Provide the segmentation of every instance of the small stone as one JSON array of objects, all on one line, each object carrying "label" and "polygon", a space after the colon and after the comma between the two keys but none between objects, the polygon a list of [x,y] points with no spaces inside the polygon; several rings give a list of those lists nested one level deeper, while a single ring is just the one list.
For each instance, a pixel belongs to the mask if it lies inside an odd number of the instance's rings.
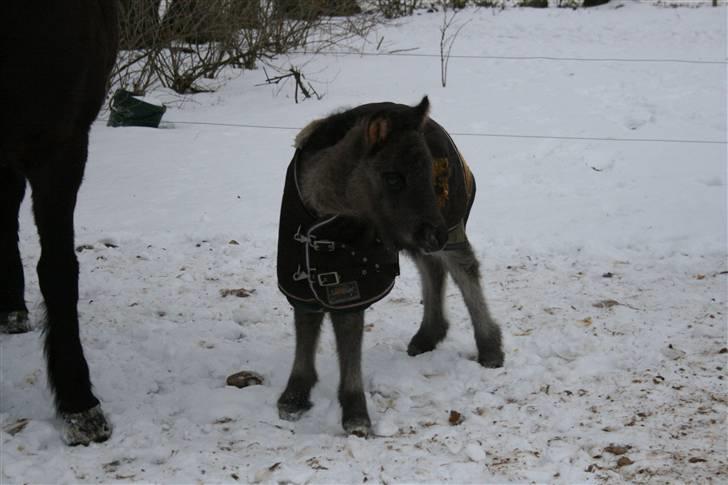
[{"label": "small stone", "polygon": [[455,426],[460,425],[464,420],[464,418],[461,413],[455,410],[451,410],[450,412],[448,421],[450,425]]},{"label": "small stone", "polygon": [[617,467],[622,467],[630,465],[634,463],[630,458],[626,456],[621,456],[617,462]]},{"label": "small stone", "polygon": [[255,372],[251,371],[242,371],[231,375],[227,377],[226,382],[227,385],[236,387],[241,389],[247,387],[255,385],[260,385],[264,383],[264,378],[259,374]]},{"label": "small stone", "polygon": [[597,302],[593,304],[593,307],[598,308],[605,309],[609,309],[615,306],[618,306],[622,304],[613,299],[606,299]]},{"label": "small stone", "polygon": [[612,445],[610,445],[606,447],[605,446],[604,451],[610,453],[614,455],[623,455],[628,451],[630,447],[628,446]]},{"label": "small stone", "polygon": [[221,289],[220,292],[221,297],[233,296],[241,298],[245,298],[251,296],[256,290],[250,290],[243,288],[239,288],[237,289]]}]

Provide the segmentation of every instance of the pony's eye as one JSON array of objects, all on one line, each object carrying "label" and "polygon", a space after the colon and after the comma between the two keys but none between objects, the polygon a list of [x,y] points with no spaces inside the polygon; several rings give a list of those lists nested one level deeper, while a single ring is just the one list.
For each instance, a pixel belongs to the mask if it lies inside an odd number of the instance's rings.
[{"label": "pony's eye", "polygon": [[391,190],[395,191],[399,191],[403,189],[406,185],[404,177],[400,174],[396,172],[386,172],[382,174],[387,187]]}]

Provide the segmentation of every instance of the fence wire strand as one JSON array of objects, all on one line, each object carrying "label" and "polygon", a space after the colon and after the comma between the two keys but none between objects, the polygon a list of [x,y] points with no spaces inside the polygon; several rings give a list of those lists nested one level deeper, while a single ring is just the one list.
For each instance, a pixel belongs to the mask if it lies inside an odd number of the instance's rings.
[{"label": "fence wire strand", "polygon": [[[722,65],[728,64],[728,59],[695,59],[663,58],[659,59],[651,58],[597,58],[575,57],[540,56],[518,56],[484,55],[462,55],[452,54],[447,57],[454,59],[508,60],[519,61],[550,61],[559,62],[563,61],[572,62],[607,62],[646,63],[676,63],[699,64]],[[311,55],[348,56],[393,57],[413,57],[440,58],[441,54],[436,54],[412,52],[358,52],[336,51],[307,52],[303,51],[296,51],[287,53],[293,55]]]},{"label": "fence wire strand", "polygon": [[[455,132],[451,132],[451,136],[532,139],[586,141],[614,142],[670,143],[689,144],[711,144],[724,145],[728,144],[727,140],[647,138],[635,138],[584,136],[571,136],[507,133]],[[508,56],[486,55],[458,55],[454,54],[447,56],[454,59],[509,60],[518,61],[590,62],[660,63],[675,63],[721,65],[728,65],[728,59],[722,60],[688,59],[670,58],[655,59],[649,58],[595,58],[573,57],[539,56]],[[440,58],[440,54],[433,54],[413,52],[357,52],[335,51],[318,51],[314,53],[301,51],[287,53],[291,55],[369,56],[374,57],[417,57]],[[162,123],[173,124],[228,127],[255,129],[299,131],[303,127],[272,125],[174,120],[166,120]],[[103,118],[98,121],[108,121]]]},{"label": "fence wire strand", "polygon": [[[503,133],[468,132],[449,132],[450,135],[457,137],[482,137],[528,139],[536,139],[578,141],[621,142],[666,143],[727,145],[728,141],[724,140],[649,138],[633,138],[611,137],[543,135],[533,134]],[[256,129],[294,131],[299,131],[304,127],[297,127],[278,125],[246,124],[198,121],[164,120],[161,125],[189,125],[212,126]],[[99,119],[98,122],[107,122],[109,119]]]}]

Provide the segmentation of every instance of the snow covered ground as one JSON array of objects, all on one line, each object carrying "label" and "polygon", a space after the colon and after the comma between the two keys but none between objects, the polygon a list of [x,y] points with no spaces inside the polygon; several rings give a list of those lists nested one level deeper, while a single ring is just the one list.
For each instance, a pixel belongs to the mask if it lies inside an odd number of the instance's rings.
[{"label": "snow covered ground", "polygon": [[[291,85],[277,92],[263,85],[263,71],[247,72],[213,93],[175,100],[162,90],[153,95],[172,102],[163,129],[93,127],[86,180],[79,197],[76,235],[81,267],[80,327],[96,390],[116,429],[109,442],[70,449],[61,442],[46,383],[39,330],[25,335],[0,335],[0,483],[139,482],[178,483],[257,482],[323,483],[680,481],[725,483],[728,477],[726,368],[727,364],[726,145],[718,143],[671,143],[465,136],[464,132],[602,138],[726,140],[726,8],[665,8],[629,3],[588,10],[467,10],[460,18],[470,20],[457,39],[453,54],[587,58],[693,59],[717,63],[523,60],[452,58],[447,89],[440,86],[438,57],[293,56],[325,98],[294,105]],[[343,435],[336,393],[338,374],[332,330],[326,326],[318,355],[319,383],[313,394],[314,408],[297,424],[278,420],[275,402],[288,377],[294,343],[290,308],[275,286],[275,252],[280,195],[295,131],[184,124],[179,121],[231,123],[298,127],[339,107],[382,100],[412,103],[429,93],[435,118],[451,132],[477,176],[479,191],[468,231],[482,262],[486,296],[505,333],[505,368],[484,370],[474,360],[475,348],[467,315],[453,284],[447,287],[451,333],[436,351],[411,359],[405,349],[420,320],[419,280],[412,263],[405,261],[395,291],[368,312],[363,371],[370,412],[378,436],[365,440]],[[420,14],[379,30],[364,47],[369,51],[418,48],[415,53],[438,54],[440,14]],[[33,319],[40,326],[41,301],[34,269],[39,253],[28,201],[21,210],[21,242]],[[240,390],[225,385],[226,376],[244,368],[262,373],[265,384]],[[221,296],[222,289],[250,289],[249,297]],[[451,410],[461,414],[461,424],[450,424]]]}]

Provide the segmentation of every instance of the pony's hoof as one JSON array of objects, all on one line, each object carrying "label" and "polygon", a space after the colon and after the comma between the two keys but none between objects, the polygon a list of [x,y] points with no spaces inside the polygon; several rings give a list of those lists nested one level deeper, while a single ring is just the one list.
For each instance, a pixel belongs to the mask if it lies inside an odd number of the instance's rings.
[{"label": "pony's hoof", "polygon": [[485,355],[479,356],[478,361],[480,365],[486,368],[498,368],[503,367],[504,361],[504,355],[502,351],[490,353],[489,355]]},{"label": "pony's hoof", "polygon": [[100,405],[96,405],[88,410],[76,413],[65,413],[61,415],[64,423],[64,427],[62,435],[64,442],[70,446],[83,445],[85,446],[92,442],[102,442],[107,440],[111,435],[112,431],[112,427],[105,417]]},{"label": "pony's hoof", "polygon": [[24,310],[17,310],[19,311],[4,312],[0,312],[0,333],[14,334],[30,332],[31,328],[28,316],[28,312]]},{"label": "pony's hoof", "polygon": [[286,421],[298,421],[303,415],[307,411],[312,408],[312,403],[306,400],[304,401],[278,401],[278,408],[279,418]]},{"label": "pony's hoof", "polygon": [[407,351],[408,355],[413,357],[434,350],[439,342],[439,340],[429,338],[423,334],[418,332],[411,340],[408,346]]},{"label": "pony's hoof", "polygon": [[347,434],[356,436],[362,438],[366,438],[370,435],[371,431],[371,425],[370,421],[368,417],[358,418],[351,418],[343,422],[343,427]]}]

